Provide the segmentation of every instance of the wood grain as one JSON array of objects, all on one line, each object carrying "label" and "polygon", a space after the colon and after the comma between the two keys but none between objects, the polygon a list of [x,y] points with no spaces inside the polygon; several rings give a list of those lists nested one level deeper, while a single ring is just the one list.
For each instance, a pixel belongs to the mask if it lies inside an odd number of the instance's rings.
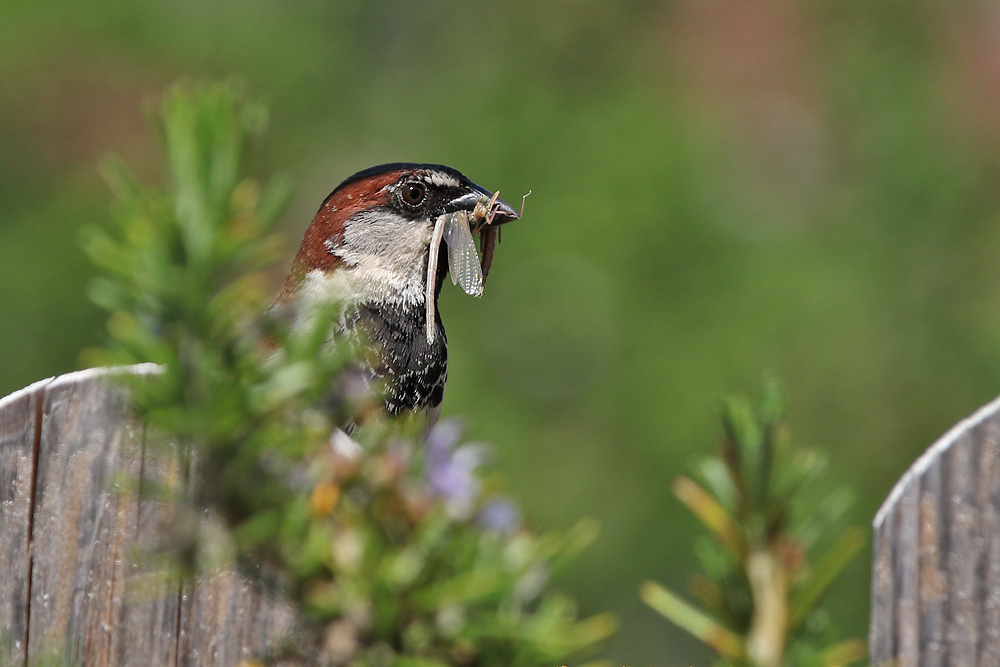
[{"label": "wood grain", "polygon": [[124,649],[117,631],[123,619],[127,548],[134,542],[137,523],[137,493],[125,486],[139,477],[142,447],[138,439],[139,425],[128,417],[125,399],[100,372],[85,371],[58,378],[46,387],[42,415],[34,509],[29,654],[63,653],[78,663],[100,667],[116,664]]},{"label": "wood grain", "polygon": [[226,667],[239,664],[265,652],[269,644],[292,630],[293,616],[288,608],[263,596],[252,588],[245,580],[228,569],[200,579],[195,587],[187,587],[181,600],[181,617],[179,651],[184,667]]},{"label": "wood grain", "polygon": [[956,426],[931,447],[900,480],[876,516],[870,632],[871,662],[876,665],[893,663],[901,667],[994,667],[1000,664],[1000,398]]},{"label": "wood grain", "polygon": [[51,380],[43,380],[0,400],[0,636],[0,665],[24,666],[26,651],[30,565],[30,537],[32,510],[32,500],[40,416],[39,411],[44,394],[44,388]]},{"label": "wood grain", "polygon": [[140,375],[156,372],[155,366],[143,365],[127,369],[83,371],[38,383],[0,400],[0,630],[0,664],[21,667],[55,655],[65,664],[93,667],[204,665],[233,667],[264,652],[272,640],[282,637],[294,624],[287,606],[261,595],[244,579],[226,570],[185,586],[166,576],[158,561],[150,558],[175,510],[164,490],[183,485],[178,447],[170,442],[147,442],[146,429],[130,415],[123,388],[110,376],[125,372]]},{"label": "wood grain", "polygon": [[151,664],[172,667],[178,664],[177,656],[181,583],[163,572],[154,557],[157,547],[162,544],[162,536],[174,517],[174,508],[169,499],[181,485],[182,478],[179,461],[179,451],[177,446],[161,437],[155,437],[146,432],[144,442],[136,543],[130,555],[124,631],[129,651],[119,664],[130,667],[140,667]]}]

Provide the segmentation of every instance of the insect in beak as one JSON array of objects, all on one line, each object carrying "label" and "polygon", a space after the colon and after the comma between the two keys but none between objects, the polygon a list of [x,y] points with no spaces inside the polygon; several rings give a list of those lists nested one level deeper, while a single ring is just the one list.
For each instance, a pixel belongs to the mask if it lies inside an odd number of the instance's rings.
[{"label": "insect in beak", "polygon": [[474,212],[479,211],[481,223],[474,230],[480,237],[480,246],[482,253],[481,268],[484,285],[487,278],[492,262],[495,246],[500,241],[500,225],[519,218],[523,215],[524,204],[526,199],[531,193],[530,191],[522,197],[521,212],[515,212],[511,206],[499,198],[499,190],[488,199],[483,207],[481,198]]},{"label": "insect in beak", "polygon": [[[448,247],[449,272],[453,283],[460,285],[467,294],[478,297],[482,295],[483,287],[491,265],[500,225],[517,219],[521,216],[506,202],[499,198],[499,192],[492,193],[474,185],[474,190],[451,201],[445,207],[446,212],[435,220],[428,256],[425,299],[427,342],[433,343],[435,334],[434,319],[435,312],[434,293],[440,243],[443,239]],[[474,232],[479,234],[483,257],[480,261],[474,242]]]},{"label": "insect in beak", "polygon": [[445,205],[445,212],[450,213],[462,210],[468,211],[477,231],[482,223],[498,226],[517,219],[521,216],[505,201],[499,197],[499,192],[492,192],[473,184],[472,191],[466,193]]}]

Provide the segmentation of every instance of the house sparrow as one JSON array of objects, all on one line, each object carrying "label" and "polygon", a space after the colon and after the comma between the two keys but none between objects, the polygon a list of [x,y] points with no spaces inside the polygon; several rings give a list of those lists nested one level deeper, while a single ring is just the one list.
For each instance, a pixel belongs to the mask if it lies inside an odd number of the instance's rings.
[{"label": "house sparrow", "polygon": [[[375,345],[365,361],[365,378],[383,380],[385,408],[394,415],[407,411],[425,411],[433,423],[440,411],[447,374],[447,340],[437,306],[438,294],[449,270],[467,293],[479,296],[490,267],[498,226],[520,217],[511,206],[454,169],[440,165],[397,163],[374,166],[347,178],[325,199],[304,237],[287,278],[276,299],[275,306],[291,306],[294,313],[302,313],[311,305],[335,302],[341,304],[340,333],[353,334]],[[471,236],[480,234],[483,257],[480,262]]]}]

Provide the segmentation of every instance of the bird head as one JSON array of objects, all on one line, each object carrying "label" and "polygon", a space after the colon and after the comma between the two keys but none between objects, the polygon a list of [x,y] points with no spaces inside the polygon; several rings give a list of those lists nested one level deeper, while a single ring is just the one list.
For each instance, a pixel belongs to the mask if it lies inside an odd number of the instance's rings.
[{"label": "bird head", "polygon": [[[435,227],[441,219],[468,219],[472,233],[480,233],[482,249],[481,274],[488,275],[496,228],[519,217],[512,207],[493,193],[473,183],[457,170],[442,165],[394,163],[368,168],[346,179],[325,199],[304,237],[278,301],[287,303],[297,297],[312,301],[332,301],[417,306],[424,305],[428,294],[436,296],[448,271],[449,262],[437,262],[437,254],[431,252],[435,240]],[[446,251],[443,245],[439,251],[443,258]],[[435,264],[438,270],[429,274]]]},{"label": "bird head", "polygon": [[[479,296],[490,266],[499,226],[520,217],[509,204],[455,170],[441,165],[396,163],[368,168],[343,181],[324,201],[305,235],[288,277],[275,302],[275,311],[289,310],[296,319],[314,306],[336,303],[346,308],[338,325],[344,332],[362,329],[367,353],[360,361],[367,378],[385,381],[384,404],[390,415],[414,410],[428,414],[431,424],[440,408],[447,375],[447,344],[436,302],[441,285],[448,271],[467,293]],[[472,235],[479,233],[483,258],[478,258]]]}]

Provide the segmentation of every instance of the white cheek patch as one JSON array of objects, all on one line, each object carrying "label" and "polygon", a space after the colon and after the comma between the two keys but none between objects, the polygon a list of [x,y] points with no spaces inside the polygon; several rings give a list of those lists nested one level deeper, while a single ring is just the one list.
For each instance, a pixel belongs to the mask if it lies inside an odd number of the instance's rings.
[{"label": "white cheek patch", "polygon": [[301,297],[314,302],[339,301],[345,303],[388,303],[419,307],[422,299],[426,314],[426,334],[428,343],[434,343],[436,332],[435,319],[436,313],[435,292],[441,241],[447,243],[449,271],[454,284],[458,284],[467,294],[478,297],[482,295],[484,279],[482,267],[470,225],[483,224],[476,212],[470,213],[464,210],[442,215],[435,219],[433,228],[423,221],[412,221],[384,211],[360,213],[347,221],[342,237],[323,241],[327,252],[341,259],[346,265],[328,275],[321,271],[310,272],[301,291]]},{"label": "white cheek patch", "polygon": [[343,260],[347,266],[336,273],[343,273],[352,290],[356,300],[419,306],[424,295],[423,282],[427,247],[431,237],[431,227],[425,223],[411,221],[401,217],[383,212],[359,214],[347,221],[343,236],[339,243],[326,246],[329,252]]},{"label": "white cheek patch", "polygon": [[448,247],[448,262],[453,284],[459,284],[467,294],[478,297],[482,295],[483,287],[483,276],[478,255],[469,224],[469,216],[465,210],[439,216],[436,220],[428,253],[425,302],[426,312],[426,330],[428,343],[433,343],[435,335],[435,306],[434,293],[440,244],[443,238]]}]

